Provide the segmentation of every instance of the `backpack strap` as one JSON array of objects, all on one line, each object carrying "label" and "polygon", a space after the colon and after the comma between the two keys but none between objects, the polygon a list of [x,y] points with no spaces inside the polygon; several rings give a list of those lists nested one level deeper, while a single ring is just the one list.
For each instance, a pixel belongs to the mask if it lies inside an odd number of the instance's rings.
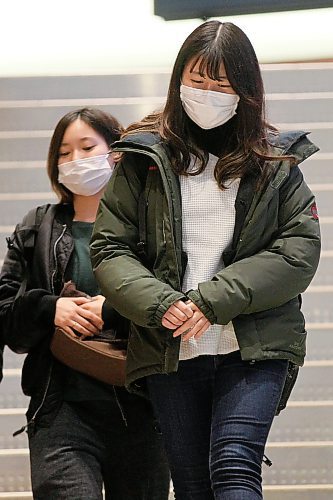
[{"label": "backpack strap", "polygon": [[[22,254],[26,258],[27,256],[25,252],[26,248],[33,248],[35,240],[35,237],[38,232],[40,226],[46,213],[53,205],[47,204],[33,209],[28,212],[23,219],[22,223],[18,224],[15,229],[11,236],[6,238],[7,246],[10,249],[16,248],[16,250],[20,250]],[[24,237],[22,238],[18,236],[21,232]]]},{"label": "backpack strap", "polygon": [[[17,298],[23,295],[26,290],[28,279],[28,267],[31,261],[32,252],[28,258],[27,248],[33,251],[39,228],[46,214],[53,205],[51,204],[46,204],[29,211],[24,218],[19,231],[23,233],[27,232],[22,239],[23,246],[17,236],[17,227],[11,237],[6,238],[7,242],[8,248],[15,248],[19,251],[22,257],[22,263],[24,276],[19,289],[16,295]],[[15,239],[18,244],[16,247],[14,243]]]},{"label": "backpack strap", "polygon": [[45,215],[48,211],[53,205],[51,204],[46,204],[41,206],[40,206],[35,209],[31,210],[26,216],[24,220],[26,226],[31,226],[38,231],[39,227],[41,224]]}]

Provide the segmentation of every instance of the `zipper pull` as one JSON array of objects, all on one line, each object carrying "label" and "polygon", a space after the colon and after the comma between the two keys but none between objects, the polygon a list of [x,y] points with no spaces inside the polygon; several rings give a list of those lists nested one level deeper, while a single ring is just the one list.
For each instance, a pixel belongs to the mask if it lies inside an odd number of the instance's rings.
[{"label": "zipper pull", "polygon": [[273,466],[272,465],[272,462],[264,453],[262,461],[269,467]]},{"label": "zipper pull", "polygon": [[33,430],[34,429],[35,423],[35,421],[33,417],[28,423],[16,431],[12,434],[13,436],[14,437],[22,433],[28,429],[30,426]]},{"label": "zipper pull", "polygon": [[13,436],[14,437],[24,432],[24,430],[25,432],[28,426],[28,424],[26,424],[26,425],[17,430],[12,434]]}]

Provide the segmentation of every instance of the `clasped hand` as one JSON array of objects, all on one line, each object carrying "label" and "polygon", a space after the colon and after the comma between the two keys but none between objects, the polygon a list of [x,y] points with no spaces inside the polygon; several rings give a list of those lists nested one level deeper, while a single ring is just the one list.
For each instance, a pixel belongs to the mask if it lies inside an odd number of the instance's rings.
[{"label": "clasped hand", "polygon": [[100,333],[103,326],[102,313],[102,307],[105,299],[102,295],[98,295],[92,298],[80,297],[60,297],[56,303],[56,309],[54,321],[55,326],[60,327],[70,335],[77,337],[77,334],[84,337],[93,336]]},{"label": "clasped hand", "polygon": [[169,308],[163,316],[162,321],[163,326],[169,329],[174,330],[173,337],[178,337],[179,335],[183,335],[182,340],[186,341],[193,337],[198,340],[211,325],[211,324],[198,307],[190,300],[184,302],[179,300],[169,307]]}]

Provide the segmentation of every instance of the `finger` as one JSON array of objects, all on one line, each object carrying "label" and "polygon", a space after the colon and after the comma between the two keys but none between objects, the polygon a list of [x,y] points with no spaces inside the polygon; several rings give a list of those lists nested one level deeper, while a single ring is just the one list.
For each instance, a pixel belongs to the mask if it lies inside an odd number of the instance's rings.
[{"label": "finger", "polygon": [[176,320],[181,322],[181,324],[188,319],[188,318],[185,313],[184,313],[174,304],[172,305],[171,305],[164,315],[165,316],[173,315],[172,316],[177,319]]},{"label": "finger", "polygon": [[93,335],[85,335],[84,333],[80,334],[76,333],[75,332],[74,330],[68,327],[62,329],[68,333],[68,334],[74,338],[79,340],[83,339],[87,337],[91,337]]},{"label": "finger", "polygon": [[[177,313],[177,317],[179,317],[179,319],[183,319],[183,321],[193,316],[193,311],[189,305],[182,301],[177,301],[169,309],[174,314],[175,314],[172,308],[174,308]],[[185,319],[184,317],[183,315],[185,315]]]},{"label": "finger", "polygon": [[102,312],[102,308],[95,305],[92,305],[91,302],[90,303],[82,305],[80,310],[79,313],[91,323],[95,325],[100,330],[103,326],[104,322],[101,316]]},{"label": "finger", "polygon": [[190,338],[195,337],[195,339],[197,335],[201,330],[207,321],[205,317],[204,317],[200,319],[195,325],[182,335],[182,341],[188,341]]},{"label": "finger", "polygon": [[105,300],[105,297],[101,295],[98,295],[91,297],[90,301]]},{"label": "finger", "polygon": [[179,319],[168,310],[165,314],[164,313],[163,319],[169,320],[168,321],[176,326],[181,326],[186,319],[187,319],[185,315],[183,320]]},{"label": "finger", "polygon": [[71,301],[78,305],[84,304],[91,301],[91,299],[86,297],[70,297]]},{"label": "finger", "polygon": [[194,327],[195,322],[189,321],[184,322],[182,326],[178,327],[173,333],[173,337],[175,338],[185,333],[186,332],[190,331],[190,329]]},{"label": "finger", "polygon": [[198,311],[202,312],[201,311],[195,303],[190,300],[189,300],[185,302],[187,303],[185,304],[187,304],[189,308],[190,307],[193,312]]},{"label": "finger", "polygon": [[79,311],[77,311],[80,316],[84,321],[80,321],[80,323],[84,325],[85,327],[87,323],[93,324],[92,325],[99,330],[101,329],[103,325],[103,321],[101,317],[96,314],[88,309],[82,308],[81,307]]},{"label": "finger", "polygon": [[207,320],[206,322],[199,332],[194,335],[195,339],[199,339],[207,330],[211,325],[211,323]]},{"label": "finger", "polygon": [[163,317],[162,320],[162,325],[166,328],[173,330],[174,330],[179,327],[177,326],[179,325],[175,325]]},{"label": "finger", "polygon": [[201,314],[203,313],[195,312],[192,318],[189,319],[183,323],[183,325],[178,328],[173,334],[174,337],[176,337],[183,334],[193,328],[199,320],[203,317],[205,317]]},{"label": "finger", "polygon": [[68,327],[62,327],[62,331],[63,330],[72,337],[77,339],[78,337],[78,335],[74,332],[72,328]]},{"label": "finger", "polygon": [[80,326],[82,325],[77,325],[79,326],[75,327],[75,330],[80,337],[93,337],[98,334],[96,333],[98,332],[94,333],[84,327]]},{"label": "finger", "polygon": [[71,325],[72,330],[73,329],[81,335],[92,336],[98,333],[99,331],[93,324],[81,317],[76,321],[73,321]]}]

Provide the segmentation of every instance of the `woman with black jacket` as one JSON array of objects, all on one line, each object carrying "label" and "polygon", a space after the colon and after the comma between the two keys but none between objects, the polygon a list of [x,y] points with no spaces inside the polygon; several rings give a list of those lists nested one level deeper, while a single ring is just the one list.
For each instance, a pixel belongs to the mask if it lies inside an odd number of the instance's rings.
[{"label": "woman with black jacket", "polygon": [[[27,353],[22,374],[22,386],[25,394],[32,397],[27,413],[32,485],[34,499],[102,499],[103,484],[106,499],[161,500],[168,498],[169,484],[169,472],[150,404],[147,400],[130,394],[123,388],[106,385],[66,367],[54,359],[49,348],[55,325],[72,335],[91,336],[98,335],[102,328],[116,328],[120,335],[126,334],[127,323],[111,308],[105,306],[105,299],[100,293],[92,271],[89,254],[89,243],[100,198],[111,175],[114,161],[109,146],[120,137],[122,127],[114,117],[100,110],[85,108],[67,113],[58,123],[51,140],[48,158],[48,174],[53,188],[60,200],[59,204],[39,207],[29,212],[8,240],[8,250],[2,269],[0,281],[0,315],[6,344],[16,353]],[[60,297],[62,287],[67,280],[72,280],[78,289],[93,297]]]}]

